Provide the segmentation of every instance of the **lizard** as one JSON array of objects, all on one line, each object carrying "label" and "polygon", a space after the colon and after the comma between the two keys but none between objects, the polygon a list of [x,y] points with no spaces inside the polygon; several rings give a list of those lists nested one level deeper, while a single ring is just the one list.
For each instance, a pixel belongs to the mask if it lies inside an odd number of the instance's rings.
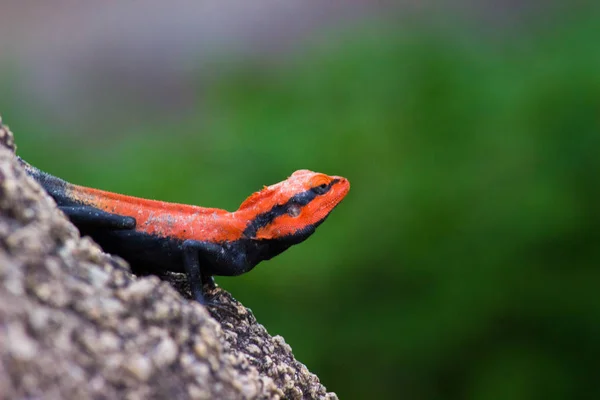
[{"label": "lizard", "polygon": [[107,252],[118,255],[130,263],[134,269],[136,265],[157,274],[167,271],[186,273],[194,300],[205,305],[212,305],[206,299],[204,285],[215,286],[213,276],[236,276],[250,271],[261,261],[268,260],[308,238],[348,193],[351,183],[345,178],[304,170],[296,171],[284,181],[268,186],[250,196],[234,211],[146,199],[72,184],[38,169],[19,158],[27,173],[39,183],[82,234],[90,236]]}]

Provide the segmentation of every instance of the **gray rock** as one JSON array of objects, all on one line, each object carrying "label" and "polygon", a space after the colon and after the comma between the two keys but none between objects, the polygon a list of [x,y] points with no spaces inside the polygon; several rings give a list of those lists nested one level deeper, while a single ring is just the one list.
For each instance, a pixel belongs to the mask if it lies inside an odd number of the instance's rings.
[{"label": "gray rock", "polygon": [[0,119],[0,391],[2,398],[87,399],[188,399],[336,399],[305,366],[294,359],[291,349],[280,336],[271,337],[248,310],[219,287],[211,293],[225,308],[215,309],[212,316],[201,304],[191,301],[185,278],[178,274],[167,274],[161,279],[155,276],[139,277],[133,275],[123,260],[104,253],[90,238],[80,238],[78,231],[57,209],[52,199],[30,178],[16,161],[13,135]]}]

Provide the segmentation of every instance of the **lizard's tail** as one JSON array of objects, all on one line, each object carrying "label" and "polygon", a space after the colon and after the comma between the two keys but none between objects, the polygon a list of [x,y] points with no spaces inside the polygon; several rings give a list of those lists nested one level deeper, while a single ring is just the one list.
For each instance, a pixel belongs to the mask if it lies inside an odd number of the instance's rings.
[{"label": "lizard's tail", "polygon": [[25,169],[28,175],[35,179],[45,190],[56,201],[58,205],[69,205],[73,201],[67,196],[66,191],[70,185],[69,183],[59,178],[42,171],[26,162],[21,158],[17,156],[18,161]]}]

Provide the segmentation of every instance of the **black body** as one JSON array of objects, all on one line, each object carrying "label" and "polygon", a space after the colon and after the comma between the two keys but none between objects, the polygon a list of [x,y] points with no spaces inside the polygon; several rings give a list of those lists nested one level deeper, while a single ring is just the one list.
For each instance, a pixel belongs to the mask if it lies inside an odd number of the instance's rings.
[{"label": "black body", "polygon": [[64,211],[78,228],[82,235],[89,235],[106,251],[120,256],[130,263],[133,272],[137,274],[160,274],[167,271],[186,273],[195,299],[203,304],[207,304],[203,292],[203,285],[208,284],[214,286],[213,276],[236,276],[249,271],[262,261],[267,260],[281,253],[292,245],[305,239],[314,231],[314,227],[300,234],[274,240],[259,240],[246,238],[218,243],[193,240],[183,240],[165,237],[161,237],[138,231],[130,227],[122,227],[128,224],[124,219],[130,218],[104,212],[90,206],[71,206],[61,207],[59,202],[59,208]]}]

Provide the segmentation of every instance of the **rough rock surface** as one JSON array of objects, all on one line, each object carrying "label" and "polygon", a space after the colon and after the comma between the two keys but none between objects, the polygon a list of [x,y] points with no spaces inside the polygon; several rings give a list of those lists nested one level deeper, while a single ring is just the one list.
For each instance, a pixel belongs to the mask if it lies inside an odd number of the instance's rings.
[{"label": "rough rock surface", "polygon": [[154,399],[158,398],[181,399],[191,398],[204,399],[336,399],[305,366],[294,359],[291,349],[280,336],[271,337],[248,310],[218,287],[212,294],[226,309],[214,309],[212,315],[202,306],[190,300],[184,279],[178,274],[169,274],[162,280],[155,276],[135,277],[124,260],[105,254],[90,238],[80,238],[77,230],[57,209],[53,201],[24,171],[14,158],[14,137],[0,119],[0,398],[89,399]]}]

